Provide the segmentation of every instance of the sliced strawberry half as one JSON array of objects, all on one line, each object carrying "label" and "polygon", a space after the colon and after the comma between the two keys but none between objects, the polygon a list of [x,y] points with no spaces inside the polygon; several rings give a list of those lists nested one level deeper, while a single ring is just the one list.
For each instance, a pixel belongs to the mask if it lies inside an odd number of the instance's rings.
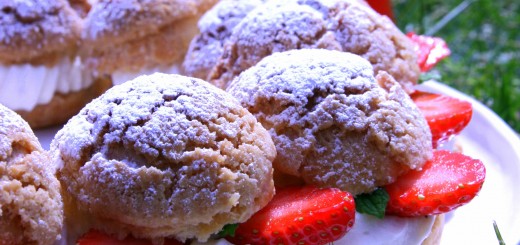
[{"label": "sliced strawberry half", "polygon": [[385,187],[389,195],[389,201],[385,213],[401,216],[415,216],[434,215],[447,212],[470,202],[477,194],[480,190],[484,182],[486,171],[484,164],[480,161],[459,153],[456,153],[443,150],[435,150],[433,156],[433,158],[424,165],[421,171],[412,171],[398,178],[397,181]]},{"label": "sliced strawberry half", "polygon": [[449,56],[451,52],[448,46],[444,40],[438,37],[434,37],[422,35],[418,35],[414,32],[410,32],[406,34],[410,40],[415,44],[415,50],[418,57],[417,62],[422,72],[426,72],[430,70],[439,62],[443,59]]},{"label": "sliced strawberry half", "polygon": [[[150,240],[133,238],[134,237],[128,237],[122,240],[120,240],[114,237],[99,231],[95,230],[91,230],[85,234],[80,238],[78,240],[76,244],[79,245],[152,245],[152,242]],[[163,245],[184,245],[181,242],[174,239],[166,239]]]},{"label": "sliced strawberry half", "polygon": [[239,225],[235,232],[235,236],[225,238],[229,241],[235,244],[283,244],[287,245],[292,244],[324,244],[332,242],[342,237],[352,228],[355,218],[355,208],[354,199],[350,193],[333,188],[328,188],[322,189],[310,186],[305,186],[301,187],[289,187],[277,190],[277,193],[269,204],[251,217],[248,221]]},{"label": "sliced strawberry half", "polygon": [[446,140],[452,135],[457,134],[465,128],[470,121],[472,116],[472,107],[471,103],[450,96],[425,92],[416,90],[415,92],[410,95],[412,99],[422,112],[426,119],[431,130],[433,146],[435,148],[441,143]]}]

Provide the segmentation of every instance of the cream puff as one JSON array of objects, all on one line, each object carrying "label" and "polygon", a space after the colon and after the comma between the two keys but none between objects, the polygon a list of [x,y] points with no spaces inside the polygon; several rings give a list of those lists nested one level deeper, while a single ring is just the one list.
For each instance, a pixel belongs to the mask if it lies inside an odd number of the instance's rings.
[{"label": "cream puff", "polygon": [[374,74],[374,70],[369,62],[361,57],[350,53],[319,49],[303,49],[274,53],[241,74],[228,86],[227,91],[238,99],[270,133],[277,148],[277,156],[273,164],[275,170],[301,178],[308,184],[326,187],[334,187],[348,191],[354,195],[371,192],[378,187],[394,182],[397,177],[413,169],[419,169],[432,156],[431,135],[428,125],[421,112],[398,83],[386,71]]},{"label": "cream puff", "polygon": [[214,4],[217,0],[165,0],[143,1],[136,0],[124,1],[99,0],[93,4],[91,9],[85,19],[85,26],[81,34],[82,40],[82,58],[88,67],[96,71],[98,75],[110,75],[114,84],[119,84],[143,74],[150,74],[154,72],[179,73],[180,68],[190,41],[198,32],[196,24],[201,15]]},{"label": "cream puff", "polygon": [[0,245],[25,245],[30,244],[51,245],[60,238],[63,221],[63,205],[60,193],[60,184],[54,174],[55,167],[51,163],[48,153],[44,151],[30,127],[18,114],[0,104]]},{"label": "cream puff", "polygon": [[205,241],[226,224],[243,222],[266,204],[274,194],[272,171],[272,162],[276,154],[275,147],[269,134],[257,120],[229,94],[202,80],[175,75],[156,74],[141,77],[114,87],[85,107],[58,132],[51,145],[51,154],[59,166],[58,177],[62,184],[66,204],[67,226],[71,233],[82,233],[92,227],[120,237],[129,235],[159,241],[167,236],[183,241],[190,239]]},{"label": "cream puff", "polygon": [[103,80],[95,81],[76,56],[81,26],[81,19],[65,0],[45,1],[0,1],[0,76],[0,103],[17,112],[34,128],[39,128],[62,123],[78,112],[80,108],[104,91],[106,86]]}]

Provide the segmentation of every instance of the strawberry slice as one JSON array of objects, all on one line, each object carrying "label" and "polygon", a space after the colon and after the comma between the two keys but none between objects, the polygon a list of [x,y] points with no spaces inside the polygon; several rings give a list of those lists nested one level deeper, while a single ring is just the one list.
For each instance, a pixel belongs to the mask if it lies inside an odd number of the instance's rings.
[{"label": "strawberry slice", "polygon": [[451,52],[444,40],[438,37],[434,37],[419,35],[413,32],[408,32],[407,35],[411,41],[416,45],[414,47],[418,57],[417,61],[420,68],[422,72],[426,72],[430,70],[439,62],[443,59],[449,56]]},{"label": "strawberry slice", "polygon": [[[85,234],[80,238],[78,240],[76,244],[79,245],[152,245],[152,242],[150,240],[133,238],[134,237],[128,237],[122,240],[116,238],[99,231],[95,230],[91,230]],[[184,244],[174,239],[167,239],[164,241],[164,245],[182,245]]]},{"label": "strawberry slice", "polygon": [[460,153],[456,153],[443,150],[435,150],[433,156],[433,158],[424,165],[422,171],[412,171],[398,178],[397,181],[385,187],[389,195],[389,201],[385,213],[401,216],[415,216],[434,215],[450,211],[471,201],[480,190],[484,182],[486,172],[484,164],[479,160],[473,159]]},{"label": "strawberry slice", "polygon": [[234,244],[286,244],[324,244],[332,242],[342,237],[352,228],[355,218],[355,206],[354,199],[350,193],[334,188],[328,188],[322,189],[310,186],[297,187],[293,186],[277,190],[277,193],[269,204],[254,215],[247,221],[238,225],[234,237],[226,237],[226,239]]},{"label": "strawberry slice", "polygon": [[429,125],[432,135],[433,148],[436,148],[439,144],[448,139],[452,135],[457,134],[465,128],[470,121],[472,116],[472,107],[471,103],[459,99],[444,95],[425,92],[416,90],[415,92],[410,95],[412,99],[424,115]]}]

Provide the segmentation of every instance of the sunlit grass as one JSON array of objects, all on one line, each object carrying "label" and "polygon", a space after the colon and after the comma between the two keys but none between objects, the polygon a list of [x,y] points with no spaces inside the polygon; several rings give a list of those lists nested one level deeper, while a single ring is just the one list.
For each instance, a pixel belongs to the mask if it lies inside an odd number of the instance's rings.
[{"label": "sunlit grass", "polygon": [[429,0],[415,1],[395,0],[393,4],[398,26],[404,31],[413,31],[423,34],[432,30],[440,20],[462,3],[470,4],[434,34],[446,40],[452,51],[451,57],[443,61],[435,68],[441,76],[441,81],[481,101],[493,110],[516,130],[520,133],[520,1],[514,0],[441,0]]}]

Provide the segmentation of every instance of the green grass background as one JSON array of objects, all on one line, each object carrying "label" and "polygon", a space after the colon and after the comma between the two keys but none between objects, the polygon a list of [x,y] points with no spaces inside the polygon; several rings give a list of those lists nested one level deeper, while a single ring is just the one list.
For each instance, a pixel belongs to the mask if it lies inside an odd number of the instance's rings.
[{"label": "green grass background", "polygon": [[[397,24],[403,32],[414,31],[420,34],[430,34],[443,38],[448,44],[452,52],[451,56],[440,63],[431,73],[440,76],[439,80],[481,101],[499,115],[516,131],[520,133],[520,1],[516,0],[424,0],[416,1],[392,0]],[[454,17],[439,29],[435,27],[450,15]],[[468,6],[460,11],[453,11],[458,6]]]}]

